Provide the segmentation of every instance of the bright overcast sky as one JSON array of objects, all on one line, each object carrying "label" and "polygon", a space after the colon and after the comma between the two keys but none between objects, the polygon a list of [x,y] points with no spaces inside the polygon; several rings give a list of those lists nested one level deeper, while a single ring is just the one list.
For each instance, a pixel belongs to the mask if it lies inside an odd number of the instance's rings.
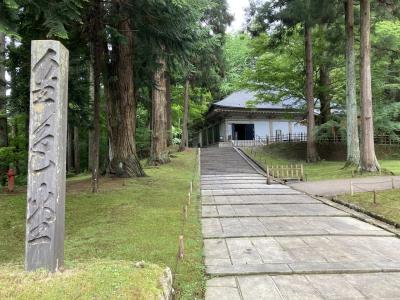
[{"label": "bright overcast sky", "polygon": [[245,10],[249,5],[249,0],[227,0],[229,7],[229,9],[230,13],[234,16],[234,20],[231,25],[228,29],[228,32],[235,32],[240,30],[243,26],[245,19]]}]

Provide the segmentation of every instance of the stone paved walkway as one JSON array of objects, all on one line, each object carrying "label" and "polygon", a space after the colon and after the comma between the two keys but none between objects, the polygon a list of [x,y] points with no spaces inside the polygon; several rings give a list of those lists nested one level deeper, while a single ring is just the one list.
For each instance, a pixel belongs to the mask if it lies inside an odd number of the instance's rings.
[{"label": "stone paved walkway", "polygon": [[204,239],[206,272],[211,278],[207,283],[206,300],[265,299],[400,299],[400,240],[391,233],[355,218],[343,211],[325,204],[289,187],[277,184],[267,185],[264,177],[253,168],[232,148],[210,148],[201,150],[202,226]]}]

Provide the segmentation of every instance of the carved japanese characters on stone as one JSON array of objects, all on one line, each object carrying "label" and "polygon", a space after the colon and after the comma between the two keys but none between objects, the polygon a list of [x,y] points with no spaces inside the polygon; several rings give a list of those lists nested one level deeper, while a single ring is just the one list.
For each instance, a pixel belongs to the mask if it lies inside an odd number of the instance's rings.
[{"label": "carved japanese characters on stone", "polygon": [[29,156],[26,242],[26,270],[33,270],[40,268],[46,268],[51,271],[55,271],[63,264],[64,214],[65,186],[65,149],[66,139],[67,85],[68,51],[57,41],[32,41],[32,50],[31,88]]}]

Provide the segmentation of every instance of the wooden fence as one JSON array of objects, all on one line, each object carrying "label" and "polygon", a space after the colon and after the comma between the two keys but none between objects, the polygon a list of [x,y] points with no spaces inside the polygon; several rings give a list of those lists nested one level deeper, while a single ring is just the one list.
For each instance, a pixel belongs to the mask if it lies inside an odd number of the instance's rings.
[{"label": "wooden fence", "polygon": [[[252,140],[233,140],[232,142],[233,146],[240,147],[251,147],[262,146],[271,144],[276,143],[290,143],[307,142],[307,134],[301,133],[299,134],[286,134],[271,136],[261,137],[257,137]],[[395,139],[388,135],[376,135],[374,138],[375,144],[380,145],[400,145],[400,139]],[[316,143],[338,144],[346,144],[346,138],[339,136],[331,136],[333,137],[321,138],[317,138]]]},{"label": "wooden fence", "polygon": [[293,165],[279,165],[271,166],[267,165],[266,169],[267,175],[267,183],[270,184],[271,182],[270,176],[271,177],[285,181],[297,180],[298,181],[303,181],[305,180],[303,164],[298,165],[297,164]]}]

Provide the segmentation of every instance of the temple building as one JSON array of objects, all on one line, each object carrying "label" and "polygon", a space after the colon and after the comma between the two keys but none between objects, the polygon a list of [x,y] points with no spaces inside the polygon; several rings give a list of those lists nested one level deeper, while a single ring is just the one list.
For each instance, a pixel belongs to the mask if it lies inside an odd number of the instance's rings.
[{"label": "temple building", "polygon": [[193,138],[192,145],[198,145],[202,147],[219,143],[220,146],[232,144],[258,143],[287,139],[300,139],[307,134],[307,129],[304,110],[299,107],[297,99],[289,97],[278,103],[268,103],[264,102],[260,103],[256,98],[256,93],[246,90],[241,90],[231,94],[222,100],[214,103],[210,107],[206,115],[206,122]]}]

